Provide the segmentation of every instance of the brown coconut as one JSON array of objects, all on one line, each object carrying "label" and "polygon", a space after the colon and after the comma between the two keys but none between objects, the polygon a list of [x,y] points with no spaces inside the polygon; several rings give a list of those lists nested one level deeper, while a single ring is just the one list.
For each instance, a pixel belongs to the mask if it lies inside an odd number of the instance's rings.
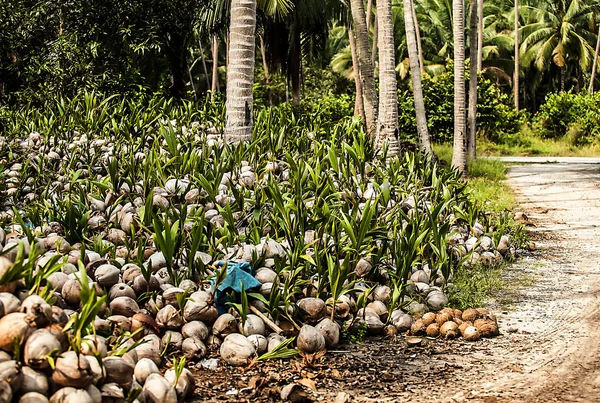
[{"label": "brown coconut", "polygon": [[454,338],[458,337],[459,332],[457,324],[451,321],[446,321],[440,328],[440,334],[447,339]]},{"label": "brown coconut", "polygon": [[475,309],[471,308],[469,308],[462,313],[462,320],[464,321],[473,322],[480,317],[480,313]]},{"label": "brown coconut", "polygon": [[476,341],[480,339],[480,334],[476,327],[472,326],[469,326],[465,328],[463,332],[461,332],[465,340],[470,341]]},{"label": "brown coconut", "polygon": [[321,331],[309,325],[304,325],[301,329],[296,341],[297,341],[297,346],[300,351],[306,354],[313,354],[320,351],[325,349],[326,345],[325,339]]},{"label": "brown coconut", "polygon": [[426,312],[421,319],[426,327],[427,326],[428,326],[435,322],[436,318],[436,314],[432,312]]},{"label": "brown coconut", "polygon": [[446,312],[441,312],[436,315],[436,319],[435,320],[438,325],[441,326],[445,323],[452,320],[452,317]]},{"label": "brown coconut", "polygon": [[436,323],[433,323],[429,324],[426,330],[426,333],[428,337],[436,338],[437,337],[440,335],[440,326]]},{"label": "brown coconut", "polygon": [[424,324],[422,319],[417,319],[419,320],[414,321],[412,325],[411,326],[411,334],[416,335],[420,335],[424,334],[426,330],[426,326]]}]

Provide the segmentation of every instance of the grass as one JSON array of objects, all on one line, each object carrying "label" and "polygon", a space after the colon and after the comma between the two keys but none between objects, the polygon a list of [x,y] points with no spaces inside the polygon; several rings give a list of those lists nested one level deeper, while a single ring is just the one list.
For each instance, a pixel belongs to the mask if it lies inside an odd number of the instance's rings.
[{"label": "grass", "polygon": [[453,285],[448,289],[449,305],[462,310],[469,308],[474,308],[483,307],[488,299],[498,294],[506,288],[507,284],[503,281],[501,277],[504,266],[499,264],[498,266],[484,268],[480,266],[474,266],[470,267],[462,266],[454,273]]},{"label": "grass", "polygon": [[600,144],[592,144],[584,146],[579,146],[575,145],[575,138],[576,134],[569,133],[564,137],[557,139],[543,139],[538,136],[529,128],[526,126],[516,138],[503,144],[497,144],[485,138],[478,139],[477,147],[478,155],[487,156],[561,156],[584,157],[596,157],[600,156]]},{"label": "grass", "polygon": [[[516,200],[513,190],[503,182],[506,178],[507,166],[499,160],[478,159],[469,162],[468,168],[470,176],[468,180],[472,199],[476,201],[483,207],[486,212],[495,213],[499,213],[508,210],[512,210],[516,205]],[[434,150],[440,161],[447,165],[451,165],[452,151],[452,146],[448,144],[439,144],[434,146]]]}]

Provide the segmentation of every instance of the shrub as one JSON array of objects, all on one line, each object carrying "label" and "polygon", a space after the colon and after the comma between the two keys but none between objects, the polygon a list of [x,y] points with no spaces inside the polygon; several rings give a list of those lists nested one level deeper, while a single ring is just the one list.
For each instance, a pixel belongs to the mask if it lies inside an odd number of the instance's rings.
[{"label": "shrub", "polygon": [[[519,131],[520,126],[521,114],[516,112],[512,109],[510,96],[504,93],[490,80],[480,77],[478,88],[478,107],[477,118],[479,134],[485,136],[492,141],[502,143],[507,141]],[[433,141],[439,143],[452,141],[453,137],[454,92],[453,73],[449,72],[434,78],[423,78],[423,89],[429,130]],[[411,91],[400,91],[399,96],[399,129],[401,138],[416,141],[416,121],[413,97]]]}]

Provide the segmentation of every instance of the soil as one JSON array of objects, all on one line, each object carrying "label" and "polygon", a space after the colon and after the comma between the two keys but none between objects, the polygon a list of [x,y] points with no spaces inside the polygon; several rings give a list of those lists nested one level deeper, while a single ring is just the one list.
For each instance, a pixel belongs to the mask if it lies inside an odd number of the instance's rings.
[{"label": "soil", "polygon": [[355,402],[591,402],[600,401],[600,230],[600,165],[561,163],[520,165],[510,168],[508,183],[516,190],[536,245],[535,251],[526,254],[506,269],[504,279],[511,286],[502,297],[490,302],[489,309],[497,315],[502,335],[494,339],[475,342],[426,340],[423,346],[408,348],[403,334],[392,339],[368,339],[360,344],[345,345],[329,352],[312,367],[300,359],[262,363],[243,370],[220,365],[218,370],[198,369],[195,401],[260,402],[280,401],[280,389],[299,380],[304,386],[297,401]]}]

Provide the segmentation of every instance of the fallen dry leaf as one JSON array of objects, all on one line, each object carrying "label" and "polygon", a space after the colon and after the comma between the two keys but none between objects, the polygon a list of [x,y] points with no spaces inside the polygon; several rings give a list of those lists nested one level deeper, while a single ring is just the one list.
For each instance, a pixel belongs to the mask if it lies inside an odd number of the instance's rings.
[{"label": "fallen dry leaf", "polygon": [[300,380],[299,379],[298,383],[308,388],[313,391],[317,391],[316,384],[313,380],[305,378]]}]

